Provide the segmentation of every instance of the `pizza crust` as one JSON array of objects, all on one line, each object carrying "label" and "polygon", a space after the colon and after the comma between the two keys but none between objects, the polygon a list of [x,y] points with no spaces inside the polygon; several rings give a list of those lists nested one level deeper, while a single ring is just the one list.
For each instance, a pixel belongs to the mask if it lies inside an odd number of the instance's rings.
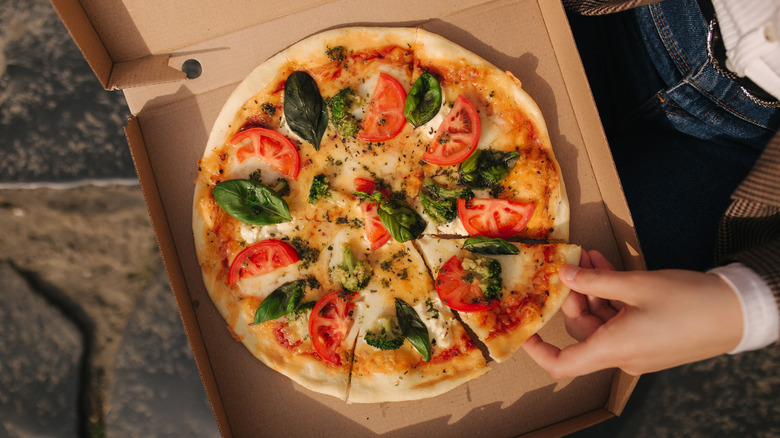
[{"label": "pizza crust", "polygon": [[[205,149],[194,193],[192,224],[195,244],[205,287],[233,336],[263,363],[312,391],[328,394],[353,403],[412,400],[439,395],[487,372],[483,354],[469,342],[464,329],[451,313],[455,343],[463,351],[452,358],[436,363],[436,354],[445,348],[434,347],[434,363],[420,362],[419,354],[407,341],[394,359],[411,360],[419,365],[402,371],[389,365],[372,373],[351,373],[352,362],[336,367],[319,358],[306,341],[295,347],[283,347],[272,331],[284,322],[276,320],[254,325],[254,312],[261,301],[281,283],[297,276],[291,267],[285,276],[275,275],[247,280],[231,286],[226,283],[227,269],[237,249],[221,247],[213,229],[223,227],[222,233],[247,244],[239,229],[224,230],[225,215],[212,199],[211,188],[218,180],[245,177],[248,167],[218,157],[227,150],[225,144],[243,125],[249,100],[276,92],[292,70],[312,70],[331,61],[325,48],[348,47],[350,51],[373,50],[378,47],[395,46],[415,51],[418,57],[407,70],[376,64],[363,85],[363,89],[372,89],[379,71],[397,76],[407,92],[419,73],[416,69],[420,56],[428,62],[455,63],[464,67],[481,69],[488,74],[482,80],[505,93],[520,106],[537,129],[538,138],[550,157],[554,157],[546,126],[540,110],[511,73],[501,71],[479,56],[435,34],[417,28],[376,28],[357,27],[330,30],[304,39],[260,64],[232,92],[215,121]],[[321,285],[307,293],[306,300],[316,300],[338,287],[329,276],[337,241],[344,240],[375,266],[382,266],[399,251],[405,251],[407,261],[393,262],[393,275],[377,275],[368,288],[375,292],[383,290],[412,303],[429,295],[433,289],[433,281],[423,259],[427,259],[429,268],[435,265],[420,245],[399,244],[391,240],[384,248],[371,253],[365,240],[352,229],[340,236],[337,225],[326,223],[339,218],[353,224],[361,218],[359,204],[351,195],[353,178],[377,176],[370,169],[377,167],[367,154],[339,168],[327,167],[325,162],[347,162],[350,142],[337,155],[315,150],[286,128],[283,118],[276,128],[298,143],[303,167],[291,193],[290,209],[303,212],[293,225],[305,227],[298,234],[311,233],[309,240],[318,241],[323,250],[313,267],[298,272],[298,276],[312,275]],[[421,152],[394,138],[382,145],[385,172],[378,175],[387,179],[392,189],[414,199],[419,192],[420,176],[407,170],[418,162]],[[527,327],[500,341],[485,340],[492,357],[498,361],[504,360],[551,317],[566,297],[558,283],[538,324]],[[567,241],[569,207],[558,164],[554,161],[559,181],[551,198],[555,213],[554,232],[548,237],[555,241]],[[332,173],[335,194],[325,206],[311,206],[304,198],[315,174],[321,171]],[[392,359],[393,353],[377,353],[360,338],[364,324],[357,320],[341,346],[360,360],[386,356]],[[320,84],[323,97],[334,96],[341,84]],[[579,248],[570,250],[565,259],[574,264],[579,257]],[[318,224],[318,238],[307,227],[308,222]],[[264,181],[278,175],[264,171]],[[330,126],[324,136],[336,135]],[[387,159],[397,152],[397,161]],[[405,128],[411,134],[412,129],[408,123]],[[216,172],[217,161],[222,167]]]}]

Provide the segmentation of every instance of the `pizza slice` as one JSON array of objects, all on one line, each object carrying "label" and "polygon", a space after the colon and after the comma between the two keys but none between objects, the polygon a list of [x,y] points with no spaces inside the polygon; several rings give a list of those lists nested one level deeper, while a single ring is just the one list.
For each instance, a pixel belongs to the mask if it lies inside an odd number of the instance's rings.
[{"label": "pizza slice", "polygon": [[510,357],[530,336],[538,331],[558,311],[570,290],[558,279],[558,271],[563,264],[578,264],[581,251],[579,246],[567,244],[545,244],[533,245],[508,242],[504,240],[481,237],[465,239],[441,239],[424,235],[417,243],[435,278],[435,288],[441,300],[451,308],[457,311],[461,319],[487,347],[492,358],[500,362]]},{"label": "pizza slice", "polygon": [[357,403],[410,400],[438,395],[487,372],[484,358],[447,306],[443,305],[435,293],[432,280],[421,257],[412,244],[392,241],[375,250],[367,249],[361,235],[351,230],[341,230],[334,238],[329,248],[331,288],[355,289],[355,323],[358,328],[358,335],[352,356],[352,368],[348,402]]},{"label": "pizza slice", "polygon": [[[194,230],[204,283],[213,302],[226,321],[233,336],[245,345],[252,354],[268,366],[310,389],[346,400],[349,379],[350,355],[356,334],[351,332],[352,320],[350,312],[354,306],[347,296],[335,301],[328,285],[327,263],[322,256],[336,225],[302,220],[291,221],[282,235],[275,235],[278,225],[257,226],[242,222],[223,212],[215,219],[194,214]],[[328,326],[328,337],[319,336],[321,326]]]},{"label": "pizza slice", "polygon": [[[432,223],[426,232],[430,234],[477,235],[505,238],[513,237],[564,242],[568,240],[569,209],[560,168],[555,158],[543,118],[538,107],[511,73],[501,71],[481,57],[434,34],[419,30],[415,47],[414,89],[418,82],[428,83],[425,90],[437,90],[442,107],[430,109],[436,113],[420,128],[421,142],[427,144],[422,155],[425,190],[421,192],[422,203],[455,203],[456,215],[437,216],[434,209],[425,209]],[[440,187],[439,192],[450,190],[448,196],[437,196],[434,183]]]}]

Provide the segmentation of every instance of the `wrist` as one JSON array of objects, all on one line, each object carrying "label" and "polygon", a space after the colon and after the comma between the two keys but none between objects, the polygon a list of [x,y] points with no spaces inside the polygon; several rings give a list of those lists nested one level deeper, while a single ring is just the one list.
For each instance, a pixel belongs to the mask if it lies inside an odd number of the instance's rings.
[{"label": "wrist", "polygon": [[772,292],[760,276],[747,267],[739,263],[729,265],[712,269],[709,273],[716,275],[729,286],[739,302],[739,306],[742,317],[742,334],[739,344],[728,353],[733,354],[762,348],[777,341],[778,337],[778,327],[780,323],[775,300]]}]

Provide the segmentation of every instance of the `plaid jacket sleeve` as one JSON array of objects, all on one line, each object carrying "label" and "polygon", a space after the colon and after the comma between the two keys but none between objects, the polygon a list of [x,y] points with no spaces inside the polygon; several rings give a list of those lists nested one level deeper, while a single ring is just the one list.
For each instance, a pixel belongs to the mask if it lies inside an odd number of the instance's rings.
[{"label": "plaid jacket sleeve", "polygon": [[717,259],[719,263],[738,261],[751,268],[763,278],[772,290],[780,310],[780,133],[778,133],[767,146],[749,175],[739,186],[732,196],[731,204],[721,220],[718,239]]}]

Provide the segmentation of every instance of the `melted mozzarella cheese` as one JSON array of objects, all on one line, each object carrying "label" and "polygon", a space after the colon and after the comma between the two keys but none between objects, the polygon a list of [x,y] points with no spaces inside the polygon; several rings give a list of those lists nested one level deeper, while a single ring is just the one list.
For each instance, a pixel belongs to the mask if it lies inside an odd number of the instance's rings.
[{"label": "melted mozzarella cheese", "polygon": [[355,312],[357,325],[365,327],[362,331],[371,330],[375,322],[381,317],[387,317],[394,316],[395,312],[394,303],[391,302],[388,295],[370,286],[360,294],[356,304],[356,308]]},{"label": "melted mozzarella cheese", "polygon": [[302,274],[299,268],[300,263],[294,263],[287,266],[275,269],[275,270],[265,274],[257,276],[244,278],[237,283],[242,296],[254,296],[263,298],[267,296],[276,289],[282,285],[289,282],[301,279]]},{"label": "melted mozzarella cheese", "polygon": [[435,292],[431,292],[429,299],[431,301],[420,302],[413,306],[413,308],[427,328],[431,343],[436,345],[441,348],[447,348],[452,345],[453,341],[451,326],[453,319],[452,313],[447,306],[442,303]]},{"label": "melted mozzarella cheese", "polygon": [[416,241],[428,266],[432,268],[435,274],[438,272],[442,265],[454,255],[458,254],[462,244],[462,240],[445,240],[427,236],[423,236]]},{"label": "melted mozzarella cheese", "polygon": [[451,222],[442,224],[438,223],[427,215],[425,212],[421,212],[423,217],[427,223],[424,233],[425,234],[454,235],[459,236],[467,236],[468,234],[459,217],[457,217]]},{"label": "melted mozzarella cheese", "polygon": [[241,238],[248,244],[252,244],[265,239],[282,237],[290,235],[294,230],[296,226],[295,221],[282,222],[284,223],[261,226],[241,223],[240,230]]}]

